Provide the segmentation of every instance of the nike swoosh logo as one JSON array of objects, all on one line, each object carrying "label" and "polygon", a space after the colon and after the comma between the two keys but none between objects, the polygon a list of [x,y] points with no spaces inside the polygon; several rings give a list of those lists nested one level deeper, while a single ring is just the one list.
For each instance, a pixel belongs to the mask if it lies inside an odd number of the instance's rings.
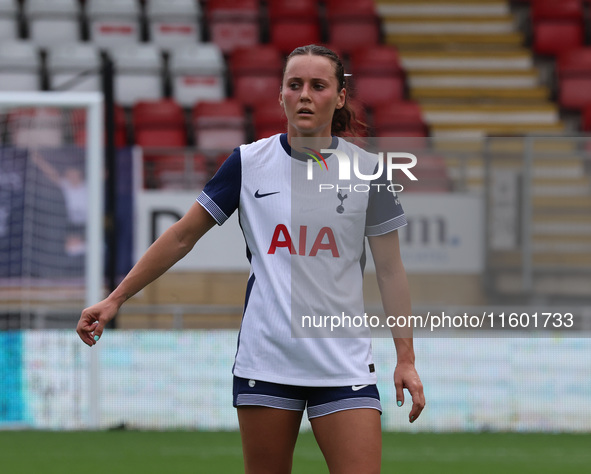
[{"label": "nike swoosh logo", "polygon": [[263,194],[259,193],[259,190],[257,190],[254,195],[256,199],[257,198],[260,198],[268,196],[279,193],[281,191],[266,193]]},{"label": "nike swoosh logo", "polygon": [[362,389],[368,386],[369,385],[354,385],[351,387],[353,391],[357,391]]}]

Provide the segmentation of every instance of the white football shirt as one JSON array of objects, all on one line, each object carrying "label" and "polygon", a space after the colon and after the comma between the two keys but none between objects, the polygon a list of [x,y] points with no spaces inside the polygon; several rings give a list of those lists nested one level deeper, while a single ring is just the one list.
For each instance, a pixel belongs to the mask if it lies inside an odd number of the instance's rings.
[{"label": "white football shirt", "polygon": [[[309,155],[292,151],[285,133],[236,148],[196,199],[220,225],[237,209],[251,267],[233,372],[236,376],[284,384],[307,386],[340,386],[376,383],[369,330],[357,329],[353,332],[333,332],[329,329],[302,327],[306,316],[343,316],[362,316],[364,312],[362,282],[365,259],[365,237],[388,233],[407,223],[396,194],[387,190],[388,181],[381,175],[370,181],[359,178],[352,172],[349,180],[339,179],[339,164],[335,154]],[[342,151],[351,157],[357,152],[359,171],[366,176],[375,173],[379,158],[335,136],[330,148]]]}]

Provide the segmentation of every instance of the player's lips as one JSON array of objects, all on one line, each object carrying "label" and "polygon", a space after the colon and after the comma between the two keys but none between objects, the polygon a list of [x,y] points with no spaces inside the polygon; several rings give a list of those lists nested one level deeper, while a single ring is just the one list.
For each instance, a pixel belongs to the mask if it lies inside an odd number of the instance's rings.
[{"label": "player's lips", "polygon": [[311,109],[307,108],[302,108],[297,111],[298,116],[299,115],[313,115],[313,111]]}]

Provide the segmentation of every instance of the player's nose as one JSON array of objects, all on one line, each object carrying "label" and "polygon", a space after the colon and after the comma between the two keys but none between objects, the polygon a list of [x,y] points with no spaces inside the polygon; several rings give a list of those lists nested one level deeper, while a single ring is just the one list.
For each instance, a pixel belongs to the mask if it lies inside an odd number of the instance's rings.
[{"label": "player's nose", "polygon": [[308,84],[304,84],[301,89],[300,96],[300,100],[302,101],[311,99],[310,98],[310,87]]}]

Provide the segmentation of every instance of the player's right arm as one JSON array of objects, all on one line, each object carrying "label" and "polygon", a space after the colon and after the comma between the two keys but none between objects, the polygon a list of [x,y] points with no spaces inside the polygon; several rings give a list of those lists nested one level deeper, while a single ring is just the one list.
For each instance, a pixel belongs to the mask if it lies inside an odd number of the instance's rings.
[{"label": "player's right arm", "polygon": [[102,301],[90,307],[83,310],[77,326],[77,332],[82,341],[89,346],[96,344],[95,336],[100,338],[105,326],[117,313],[122,304],[128,299],[164,273],[190,251],[201,237],[215,224],[215,220],[199,203],[195,203],[189,210],[184,217],[169,228],[153,243],[120,284],[109,296]]}]

